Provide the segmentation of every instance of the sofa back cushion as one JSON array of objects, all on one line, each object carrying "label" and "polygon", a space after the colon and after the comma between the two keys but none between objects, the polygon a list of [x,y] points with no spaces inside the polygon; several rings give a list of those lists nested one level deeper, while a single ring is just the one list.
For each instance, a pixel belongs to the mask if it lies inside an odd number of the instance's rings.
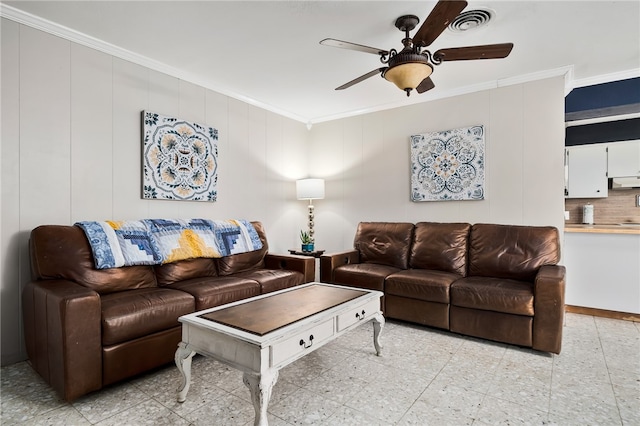
[{"label": "sofa back cushion", "polygon": [[360,263],[373,263],[397,267],[403,269],[408,269],[409,252],[413,236],[414,225],[410,223],[372,222],[361,222],[358,226],[354,240],[354,248],[360,252]]},{"label": "sofa back cushion", "polygon": [[217,268],[214,259],[210,258],[195,258],[154,266],[157,282],[159,286],[167,286],[177,282],[195,278],[200,278],[213,277],[217,276]]},{"label": "sofa back cushion", "polygon": [[445,223],[419,222],[415,226],[413,243],[411,249],[410,268],[435,270],[454,273],[462,276],[466,276],[468,241],[471,225],[467,223]]},{"label": "sofa back cushion", "polygon": [[64,279],[76,282],[101,294],[105,294],[123,290],[156,287],[156,279],[151,266],[132,266],[99,270],[95,269],[93,256],[89,243],[83,230],[77,226],[43,225],[32,230],[30,238],[30,251],[32,275],[34,279]]},{"label": "sofa back cushion", "polygon": [[537,272],[541,266],[557,264],[560,258],[560,248],[558,228],[552,227],[520,226],[512,225],[476,224],[472,226],[470,235],[468,276],[477,276],[505,278],[527,281],[533,281]]},{"label": "sofa back cushion", "polygon": [[264,228],[261,222],[256,221],[251,222],[259,236],[262,243],[262,249],[245,253],[237,254],[215,259],[219,275],[224,276],[236,273],[260,268],[264,268],[264,259],[268,251],[268,245]]}]

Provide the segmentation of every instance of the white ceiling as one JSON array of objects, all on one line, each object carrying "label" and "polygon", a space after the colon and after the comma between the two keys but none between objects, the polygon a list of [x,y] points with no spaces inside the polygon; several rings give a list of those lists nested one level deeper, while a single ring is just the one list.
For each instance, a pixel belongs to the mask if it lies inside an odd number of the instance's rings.
[{"label": "white ceiling", "polygon": [[470,1],[466,9],[489,8],[496,14],[488,26],[460,34],[446,31],[430,46],[431,51],[446,47],[512,42],[516,45],[508,59],[449,62],[436,67],[432,76],[436,88],[421,95],[414,92],[410,97],[385,80],[376,76],[341,92],[334,88],[382,65],[376,55],[323,46],[318,41],[330,37],[384,49],[400,48],[403,35],[393,24],[398,16],[415,13],[423,22],[437,1],[163,1],[159,2],[141,1],[8,1],[3,3],[2,16],[36,27],[161,71],[304,122],[318,122],[365,112],[400,106],[553,75],[567,74],[569,87],[640,76],[640,1]]}]

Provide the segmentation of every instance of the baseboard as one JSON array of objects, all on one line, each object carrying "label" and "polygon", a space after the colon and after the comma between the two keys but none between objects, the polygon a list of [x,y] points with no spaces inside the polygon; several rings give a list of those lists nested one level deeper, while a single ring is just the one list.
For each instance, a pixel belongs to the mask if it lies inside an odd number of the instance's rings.
[{"label": "baseboard", "polygon": [[565,305],[565,312],[608,318],[615,319],[638,322],[640,322],[640,314],[636,314],[623,312],[614,311],[592,308],[576,306],[569,305]]}]

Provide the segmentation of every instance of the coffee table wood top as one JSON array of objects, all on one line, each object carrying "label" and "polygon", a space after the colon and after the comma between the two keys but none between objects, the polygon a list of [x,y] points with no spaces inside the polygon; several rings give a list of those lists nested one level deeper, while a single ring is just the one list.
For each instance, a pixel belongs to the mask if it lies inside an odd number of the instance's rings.
[{"label": "coffee table wood top", "polygon": [[[314,284],[285,292],[272,295],[249,302],[236,305],[200,315],[199,317],[251,333],[255,335],[261,336],[346,302],[367,294],[366,291]],[[302,299],[306,303],[300,303]]]}]

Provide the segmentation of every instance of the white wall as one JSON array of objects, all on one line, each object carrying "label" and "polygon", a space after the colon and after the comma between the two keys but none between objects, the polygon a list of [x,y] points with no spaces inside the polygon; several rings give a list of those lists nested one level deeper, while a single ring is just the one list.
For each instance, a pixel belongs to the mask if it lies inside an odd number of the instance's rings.
[{"label": "white wall", "polygon": [[[326,199],[316,201],[316,247],[330,251],[351,248],[357,222],[365,220],[408,221],[468,221],[563,226],[563,199],[564,83],[560,77],[314,125],[309,133],[305,125],[163,74],[3,19],[1,27],[2,105],[0,268],[2,279],[0,299],[2,366],[25,358],[20,307],[20,291],[29,278],[28,236],[31,229],[42,224],[71,224],[79,220],[132,219],[151,217],[253,218],[265,223],[272,252],[281,253],[298,245],[297,232],[306,226],[306,205],[296,200],[293,180],[307,175],[326,178]],[[145,109],[210,125],[220,130],[218,202],[212,203],[141,200],[141,111]],[[482,201],[412,203],[409,199],[409,135],[475,124],[486,125],[486,199]]]},{"label": "white wall", "polygon": [[[78,220],[136,219],[154,217],[204,217],[216,219],[243,218],[262,221],[266,227],[271,252],[282,253],[299,244],[297,234],[306,224],[306,211],[302,202],[295,200],[295,180],[307,175],[307,149],[309,133],[305,125],[192,84],[4,19],[2,23],[2,181],[1,252],[1,341],[3,365],[26,358],[22,339],[21,290],[30,277],[28,238],[30,230],[41,224],[72,224]],[[146,109],[212,126],[219,130],[218,200],[214,203],[141,200],[141,111]]]},{"label": "white wall", "polygon": [[[516,85],[314,125],[312,130],[310,148],[312,175],[326,178],[326,199],[316,201],[316,246],[332,251],[351,248],[356,227],[359,221],[435,221],[450,222],[454,221],[556,226],[562,232],[564,224],[563,214],[564,78],[559,77]],[[485,199],[479,201],[410,202],[410,135],[469,126],[484,124],[486,154]]]}]

